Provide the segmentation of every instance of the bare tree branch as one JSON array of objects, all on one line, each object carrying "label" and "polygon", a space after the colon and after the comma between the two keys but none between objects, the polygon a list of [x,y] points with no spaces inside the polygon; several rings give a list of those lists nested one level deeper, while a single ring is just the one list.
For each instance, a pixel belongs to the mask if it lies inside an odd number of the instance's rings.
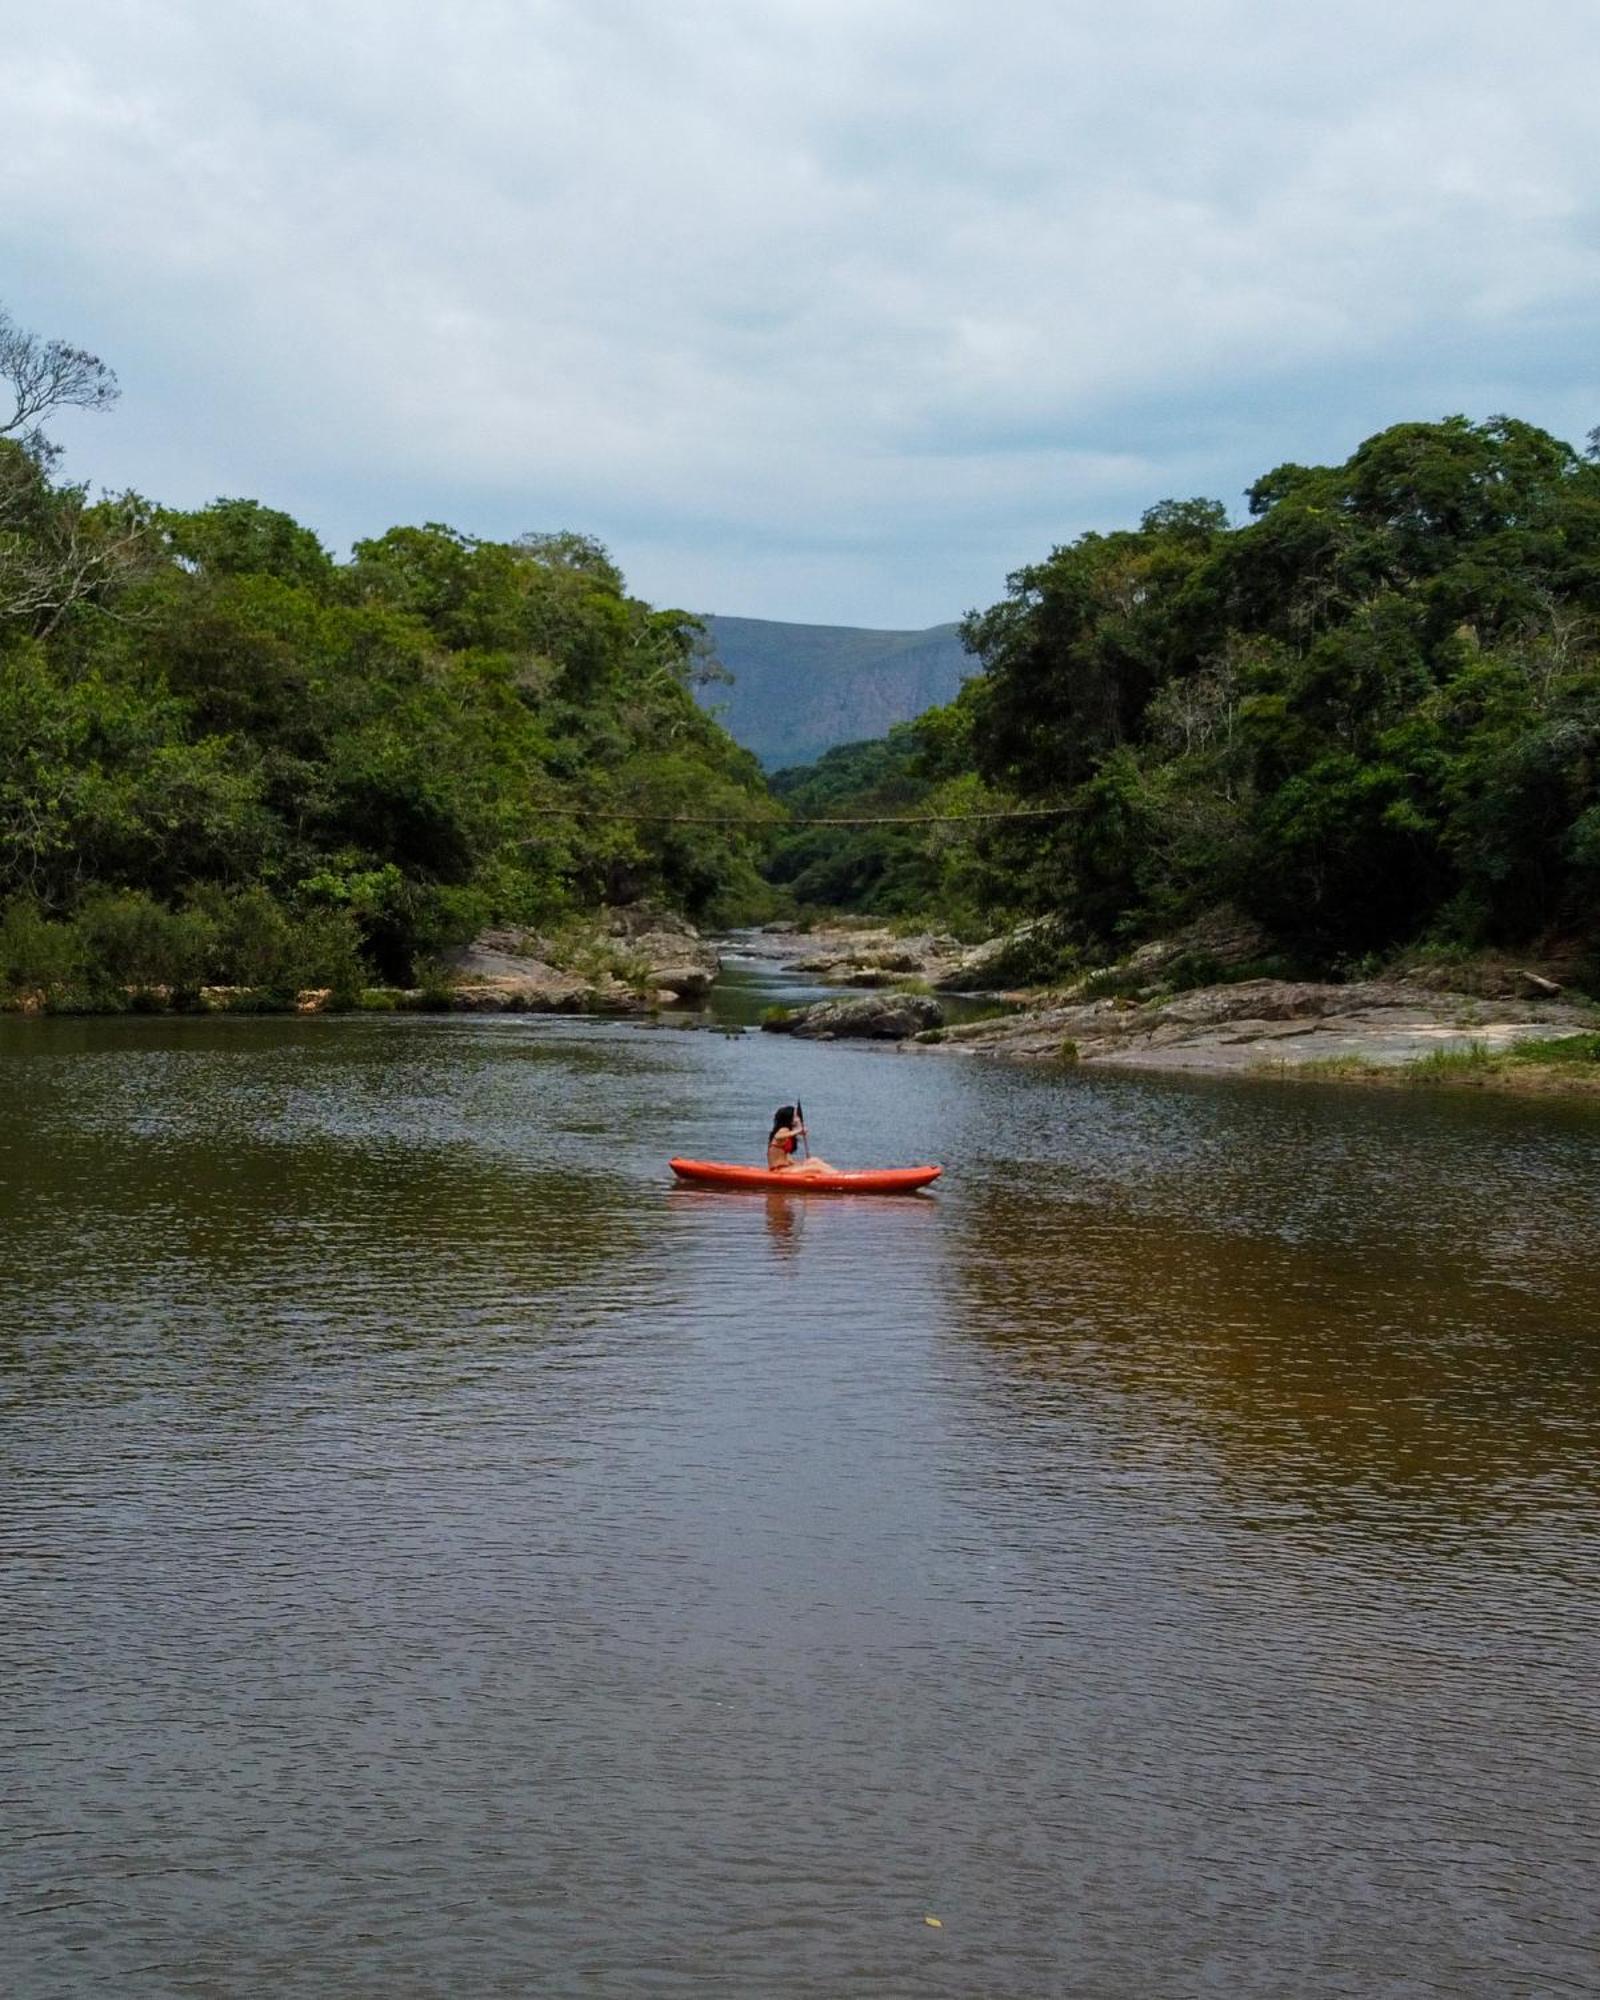
[{"label": "bare tree branch", "polygon": [[47,638],[76,605],[93,601],[110,611],[122,589],[152,568],[158,544],[147,503],[131,493],[91,503],[84,487],[51,488],[37,464],[12,446],[0,451],[0,624],[14,621],[37,638]]},{"label": "bare tree branch", "polygon": [[0,307],[0,381],[8,389],[12,405],[11,414],[0,422],[0,437],[10,437],[43,463],[54,457],[56,451],[43,432],[41,420],[55,410],[70,407],[99,411],[109,408],[120,393],[114,372],[94,354],[59,340],[47,341],[17,326],[6,311]]}]

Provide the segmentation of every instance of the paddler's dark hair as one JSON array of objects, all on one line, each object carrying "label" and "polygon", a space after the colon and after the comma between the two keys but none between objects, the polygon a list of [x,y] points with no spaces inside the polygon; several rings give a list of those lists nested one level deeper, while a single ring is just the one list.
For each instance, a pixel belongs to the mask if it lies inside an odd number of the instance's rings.
[{"label": "paddler's dark hair", "polygon": [[778,1108],[774,1116],[774,1120],[769,1139],[784,1127],[793,1127],[795,1120],[795,1107],[791,1105],[786,1105]]}]

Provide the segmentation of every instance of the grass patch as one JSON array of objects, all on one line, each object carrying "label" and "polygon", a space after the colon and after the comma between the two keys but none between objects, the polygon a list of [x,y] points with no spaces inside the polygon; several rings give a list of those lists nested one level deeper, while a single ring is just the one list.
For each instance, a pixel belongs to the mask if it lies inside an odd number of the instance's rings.
[{"label": "grass patch", "polygon": [[251,1015],[274,1015],[292,1013],[296,1008],[298,989],[259,987],[240,988],[228,996],[222,1010],[230,1014]]},{"label": "grass patch", "polygon": [[1497,1066],[1497,1058],[1484,1043],[1472,1041],[1465,1048],[1436,1050],[1399,1067],[1406,1080],[1421,1084],[1462,1080],[1480,1080]]},{"label": "grass patch", "polygon": [[1075,1000],[1090,1001],[1100,999],[1134,998],[1142,991],[1157,983],[1157,974],[1150,970],[1136,971],[1120,965],[1101,968],[1086,975],[1070,989]]},{"label": "grass patch", "polygon": [[1291,980],[1306,976],[1303,969],[1283,957],[1225,963],[1204,952],[1185,952],[1166,960],[1141,967],[1123,961],[1085,973],[1070,989],[1083,1000],[1106,999],[1157,1000],[1208,987],[1236,985],[1264,979]]},{"label": "grass patch", "polygon": [[1382,1066],[1360,1056],[1328,1056],[1297,1062],[1269,1059],[1256,1066],[1259,1071],[1277,1077],[1311,1080],[1363,1079],[1383,1076],[1391,1066]]},{"label": "grass patch", "polygon": [[454,987],[436,980],[397,995],[397,1006],[400,1011],[420,1013],[452,1012],[454,1005]]},{"label": "grass patch", "polygon": [[1580,1033],[1556,1038],[1531,1038],[1514,1043],[1507,1052],[1508,1059],[1521,1063],[1557,1066],[1600,1064],[1600,1034]]},{"label": "grass patch", "polygon": [[1257,1066],[1257,1073],[1291,1081],[1353,1081],[1405,1088],[1471,1086],[1532,1094],[1569,1094],[1586,1096],[1600,1091],[1600,1034],[1581,1033],[1546,1039],[1533,1038],[1496,1050],[1477,1040],[1462,1048],[1436,1050],[1405,1063],[1380,1063],[1359,1055],[1319,1058],[1300,1063],[1269,1061]]},{"label": "grass patch", "polygon": [[1458,1049],[1439,1049],[1405,1062],[1382,1063],[1360,1055],[1331,1056],[1299,1062],[1268,1062],[1260,1067],[1274,1075],[1307,1080],[1361,1080],[1420,1086],[1461,1081],[1481,1081],[1500,1070],[1501,1058],[1480,1041]]}]

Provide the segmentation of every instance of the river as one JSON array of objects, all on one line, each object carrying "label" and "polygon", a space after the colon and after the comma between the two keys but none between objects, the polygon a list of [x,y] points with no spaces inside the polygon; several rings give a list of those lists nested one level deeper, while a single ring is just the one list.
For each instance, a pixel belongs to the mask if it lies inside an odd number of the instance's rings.
[{"label": "river", "polygon": [[[0,1022],[0,1540],[6,1701],[0,1715],[0,1985],[13,1996],[828,1996],[828,2000],[1593,1995],[1600,1956],[1600,1120],[1588,1108],[1300,1085],[1189,1083],[584,1021],[372,1018]],[[666,1156],[757,1157],[773,1104],[801,1096],[819,1149],[839,1164],[949,1163],[933,1196],[805,1201],[675,1189]]]}]

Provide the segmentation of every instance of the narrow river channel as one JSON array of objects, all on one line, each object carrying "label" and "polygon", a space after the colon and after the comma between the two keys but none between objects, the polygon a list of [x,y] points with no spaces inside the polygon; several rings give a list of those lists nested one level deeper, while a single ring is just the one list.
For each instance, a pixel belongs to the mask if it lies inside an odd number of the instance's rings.
[{"label": "narrow river channel", "polygon": [[[825,2000],[1594,1995],[1600,1973],[1600,1116],[1541,1102],[1007,1069],[949,1057],[582,1021],[372,1018],[0,1022],[1,1987],[12,1996],[739,1996]],[[798,1095],[837,1164],[948,1163],[936,1193],[908,1200],[747,1198],[672,1187],[668,1154],[757,1158],[773,1105]],[[724,1003],[748,1014],[768,993],[750,970]]]}]

